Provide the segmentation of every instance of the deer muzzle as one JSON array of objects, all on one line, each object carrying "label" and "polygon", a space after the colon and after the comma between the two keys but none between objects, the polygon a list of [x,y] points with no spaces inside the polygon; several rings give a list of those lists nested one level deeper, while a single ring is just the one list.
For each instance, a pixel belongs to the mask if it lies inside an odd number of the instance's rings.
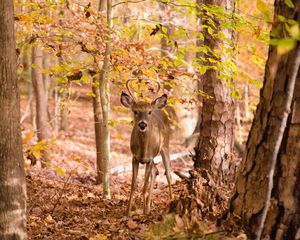
[{"label": "deer muzzle", "polygon": [[148,124],[144,121],[140,121],[138,124],[139,129],[141,132],[145,132],[147,129]]}]

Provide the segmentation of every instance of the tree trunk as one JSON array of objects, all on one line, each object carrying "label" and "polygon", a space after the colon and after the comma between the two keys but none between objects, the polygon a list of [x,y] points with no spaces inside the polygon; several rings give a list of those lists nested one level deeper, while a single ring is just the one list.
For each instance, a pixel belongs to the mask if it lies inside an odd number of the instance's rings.
[{"label": "tree trunk", "polygon": [[100,11],[101,12],[106,10],[107,8],[107,0],[99,0],[98,11]]},{"label": "tree trunk", "polygon": [[14,18],[13,1],[6,0],[0,2],[0,91],[0,178],[0,239],[5,240],[17,240],[26,239],[26,190],[24,168],[22,150],[22,142],[20,126],[20,101],[17,83],[16,66],[16,53],[14,29]]},{"label": "tree trunk", "polygon": [[[287,54],[279,55],[276,47],[270,46],[268,59],[265,72],[264,86],[261,91],[260,101],[257,108],[255,118],[249,136],[246,149],[236,181],[236,191],[231,202],[231,212],[241,217],[242,222],[247,230],[251,238],[257,237],[260,240],[260,230],[262,230],[262,238],[279,239],[296,239],[296,234],[300,235],[300,193],[299,189],[300,179],[300,114],[300,75],[299,71],[300,53],[299,40],[296,48]],[[290,8],[283,2],[275,0],[275,22],[272,29],[280,29],[280,34],[275,38],[281,38],[286,37],[285,26],[276,19],[278,15],[284,16],[288,19],[293,19],[300,24],[299,8],[300,4],[299,0],[293,1],[296,7]],[[295,89],[292,93],[289,87],[293,74],[297,75]],[[289,97],[293,97],[290,111],[287,105]],[[274,155],[277,144],[279,148],[279,155]],[[281,142],[280,135],[279,135],[282,131],[283,138]],[[287,122],[283,125],[285,118]]]},{"label": "tree trunk", "polygon": [[101,135],[102,137],[101,129],[102,121],[101,117],[101,113],[100,94],[98,84],[100,82],[93,78],[92,90],[94,95],[93,98],[93,103],[94,123],[95,134],[96,152],[96,183],[100,185],[103,181],[103,164],[102,160],[101,141]]},{"label": "tree trunk", "polygon": [[[93,100],[92,98],[93,103],[94,123],[95,135],[96,155],[96,161],[95,165],[96,171],[96,184],[101,184],[103,181],[103,164],[102,157],[101,142],[102,134],[101,129],[102,123],[101,114],[100,93],[99,85],[100,79],[100,77],[91,76],[93,80],[92,84]],[[98,9],[99,13],[101,11],[101,7],[103,7],[103,3],[101,2],[104,0],[99,0]],[[97,65],[97,63],[95,60],[95,64]]]},{"label": "tree trunk", "polygon": [[[193,132],[193,134],[199,133],[202,120],[202,106],[198,106],[198,110],[197,115],[198,113],[197,122],[197,123]],[[197,30],[199,33],[204,31],[203,30],[201,26],[201,15],[199,14],[200,10],[199,7],[202,1],[203,0],[196,0],[197,6],[198,6],[197,9],[198,13],[197,14]],[[203,102],[203,98],[200,93],[200,90],[202,93],[203,89],[203,85],[202,83],[200,74],[198,74],[197,83],[198,98],[199,102]],[[204,43],[200,37],[198,35],[196,38],[196,49],[201,47]],[[199,51],[197,51],[195,55],[197,62],[201,64],[200,57],[204,55]]]},{"label": "tree trunk", "polygon": [[[40,71],[37,67],[33,67],[32,70],[32,79],[33,85],[36,101],[36,117],[37,135],[38,141],[44,141],[48,139],[48,114],[47,109],[48,105],[47,98],[47,93],[46,95],[47,90],[45,85],[43,79],[42,73]],[[43,55],[40,46],[37,45],[33,47],[32,52],[32,63],[38,66],[42,67],[43,61]],[[47,165],[45,165],[48,160],[48,153],[45,149],[42,152],[42,166],[44,167]]]},{"label": "tree trunk", "polygon": [[[100,93],[100,97],[102,112],[102,123],[101,130],[102,134],[101,145],[102,158],[103,168],[103,199],[111,199],[110,192],[110,186],[109,188],[110,180],[110,169],[109,165],[110,149],[110,134],[108,120],[109,122],[109,85],[107,75],[109,71],[110,60],[111,48],[111,32],[107,32],[105,54],[102,68],[100,72],[100,80],[99,85]],[[112,4],[111,0],[107,0],[107,23],[109,31],[111,30],[112,26]]]},{"label": "tree trunk", "polygon": [[[60,122],[59,130],[68,132],[69,128],[68,113],[67,105],[67,101],[68,95],[67,86],[63,84],[58,84],[57,88],[57,94],[56,98],[57,100],[56,104],[59,110]],[[61,65],[63,64],[63,60],[62,55],[64,54],[63,52],[62,43],[64,36],[62,33],[61,37],[61,41],[59,45],[59,49],[58,64]],[[58,9],[59,15],[58,13],[59,21],[59,25],[63,28],[62,16],[64,16],[64,11],[62,7],[63,6],[58,5]],[[63,89],[63,91],[58,91],[59,87]]]},{"label": "tree trunk", "polygon": [[[216,65],[208,61],[205,65],[210,65],[211,68],[206,71],[201,77],[202,81],[203,91],[211,97],[203,100],[203,106],[201,114],[200,132],[198,144],[195,149],[196,153],[195,166],[200,166],[206,168],[211,169],[215,176],[221,181],[226,180],[226,176],[230,173],[229,165],[232,158],[233,135],[234,113],[234,106],[233,101],[230,95],[230,89],[226,85],[225,79],[219,79],[219,70],[216,70]],[[212,37],[207,28],[203,30],[204,32],[204,45],[208,46],[213,52],[220,48],[222,42],[220,38]],[[226,10],[232,12],[234,11],[234,1],[232,0],[221,1],[213,0],[205,0],[203,4],[210,4],[222,6]],[[228,38],[233,40],[233,32],[219,27],[218,26],[217,32],[222,31]],[[225,61],[226,56],[221,56],[217,58],[210,53],[206,54],[206,58],[215,59],[216,62],[221,62]],[[203,16],[202,22],[206,25],[209,25],[206,19],[207,16]],[[219,24],[216,19],[213,19],[217,27]]]}]

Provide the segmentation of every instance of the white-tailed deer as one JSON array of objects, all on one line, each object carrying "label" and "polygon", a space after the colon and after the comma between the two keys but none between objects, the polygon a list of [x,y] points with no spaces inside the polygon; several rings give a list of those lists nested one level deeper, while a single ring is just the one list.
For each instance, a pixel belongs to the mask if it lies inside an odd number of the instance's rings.
[{"label": "white-tailed deer", "polygon": [[[154,158],[160,153],[162,157],[166,176],[168,182],[170,199],[172,197],[171,180],[170,167],[169,148],[170,126],[170,122],[167,114],[161,109],[166,106],[167,100],[167,95],[165,94],[157,98],[153,101],[151,103],[143,101],[136,101],[133,96],[128,85],[130,80],[127,80],[126,86],[130,96],[123,92],[121,95],[121,103],[132,111],[134,115],[134,124],[131,136],[130,146],[133,157],[132,160],[132,171],[133,169],[132,177],[131,190],[127,212],[128,216],[131,213],[133,196],[137,185],[137,178],[139,166],[139,163],[146,164],[143,190],[144,210],[144,214],[148,214],[150,210],[153,187],[156,177],[158,174],[158,170],[154,162]],[[158,82],[156,82],[158,86],[158,93],[160,86]]]}]

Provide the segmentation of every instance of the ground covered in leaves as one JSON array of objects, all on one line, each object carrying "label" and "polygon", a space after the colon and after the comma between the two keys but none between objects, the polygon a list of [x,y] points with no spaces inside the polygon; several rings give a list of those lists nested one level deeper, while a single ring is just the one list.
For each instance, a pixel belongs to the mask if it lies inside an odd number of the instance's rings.
[{"label": "ground covered in leaves", "polygon": [[[200,194],[191,193],[189,185],[195,183],[195,179],[182,181],[174,172],[179,171],[187,172],[192,169],[193,162],[190,156],[181,157],[171,162],[172,169],[174,201],[170,205],[166,180],[161,162],[159,166],[159,172],[154,189],[152,206],[150,214],[145,216],[142,211],[142,199],[140,195],[143,181],[143,170],[139,171],[137,196],[132,216],[126,217],[127,202],[130,190],[131,174],[131,156],[129,148],[130,131],[131,127],[128,120],[128,114],[118,110],[119,103],[114,103],[118,114],[114,117],[121,120],[115,122],[111,132],[111,153],[110,157],[111,175],[111,200],[102,200],[102,186],[95,184],[95,147],[93,117],[91,100],[82,99],[69,102],[69,128],[67,132],[61,132],[53,137],[49,146],[50,162],[46,168],[41,168],[39,162],[34,166],[30,165],[31,160],[26,160],[26,165],[28,230],[29,239],[47,239],[51,240],[68,239],[88,239],[92,240],[113,239],[234,239],[227,231],[219,230],[213,223],[216,216],[212,216],[208,222],[204,217],[208,211],[218,214],[224,210],[225,206],[224,193],[226,196],[226,191],[216,190],[215,186],[207,177],[198,179]],[[31,124],[29,114],[23,110],[23,138],[26,139],[25,150],[34,149],[37,141],[34,137],[34,129]],[[171,153],[185,152],[180,140],[172,139],[171,144]],[[26,99],[22,99],[22,109],[28,109]],[[192,212],[196,216],[192,219],[188,212]],[[214,199],[221,199],[216,205]],[[173,213],[168,215],[170,208]]]},{"label": "ground covered in leaves", "polygon": [[[140,195],[142,184],[143,170],[141,170],[138,179],[138,192],[134,211],[130,219],[126,215],[127,200],[130,192],[131,172],[131,156],[129,148],[130,131],[131,127],[129,122],[124,124],[124,120],[131,120],[127,113],[121,113],[114,119],[123,119],[115,122],[115,126],[111,130],[111,153],[110,157],[111,177],[111,200],[102,200],[102,186],[95,184],[95,160],[96,156],[95,149],[93,117],[91,100],[85,98],[68,102],[69,117],[69,130],[60,132],[57,136],[51,135],[52,139],[49,146],[50,162],[46,168],[41,168],[39,162],[32,167],[30,158],[26,160],[25,164],[27,187],[28,234],[30,239],[143,239],[149,228],[154,223],[161,220],[163,215],[168,211],[169,200],[168,191],[163,168],[159,168],[160,173],[155,186],[151,213],[147,216],[142,215],[142,203]],[[27,98],[22,97],[22,124],[25,153],[28,149],[38,152],[40,146],[36,142],[34,130],[30,121]],[[172,163],[173,169],[185,168],[192,165],[186,157]],[[182,151],[183,149],[177,141],[172,143],[172,152]],[[173,184],[176,180],[177,175],[173,174]],[[116,103],[116,108],[120,105]]]},{"label": "ground covered in leaves", "polygon": [[143,216],[142,211],[142,204],[138,199],[136,205],[139,207],[130,218],[126,216],[127,197],[130,189],[128,184],[118,183],[119,189],[112,188],[112,199],[103,201],[101,187],[89,184],[73,183],[67,180],[54,180],[39,176],[27,175],[28,193],[28,212],[29,216],[28,223],[28,231],[30,239],[124,239],[142,239],[149,230],[149,226],[154,223],[161,220],[168,208],[168,191],[163,186],[161,190],[157,187],[151,213],[147,216]]}]

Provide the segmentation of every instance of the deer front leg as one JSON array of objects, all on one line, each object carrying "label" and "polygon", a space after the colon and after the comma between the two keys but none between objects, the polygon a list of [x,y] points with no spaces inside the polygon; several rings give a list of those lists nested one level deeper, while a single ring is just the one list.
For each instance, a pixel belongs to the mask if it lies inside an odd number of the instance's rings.
[{"label": "deer front leg", "polygon": [[151,178],[150,183],[149,192],[146,204],[145,214],[148,214],[150,211],[151,203],[152,199],[152,195],[155,181],[158,174],[158,170],[155,164],[153,163],[152,162],[151,172],[151,176],[150,176]]},{"label": "deer front leg", "polygon": [[127,216],[129,216],[131,212],[133,196],[136,189],[137,183],[137,178],[139,166],[139,161],[134,157],[133,156],[132,163],[132,168],[133,172],[132,175],[131,190],[130,195],[129,202],[127,210]]},{"label": "deer front leg", "polygon": [[170,163],[169,148],[165,147],[167,148],[163,148],[161,151],[162,158],[165,169],[165,174],[167,179],[169,190],[169,194],[171,200],[173,197],[172,192],[172,188],[171,186],[172,182],[170,170]]},{"label": "deer front leg", "polygon": [[143,194],[144,210],[144,214],[147,214],[147,202],[149,201],[147,201],[149,194],[147,191],[148,191],[149,180],[151,173],[152,166],[152,162],[148,163],[147,162],[145,169],[144,183],[143,190],[142,194]]}]

